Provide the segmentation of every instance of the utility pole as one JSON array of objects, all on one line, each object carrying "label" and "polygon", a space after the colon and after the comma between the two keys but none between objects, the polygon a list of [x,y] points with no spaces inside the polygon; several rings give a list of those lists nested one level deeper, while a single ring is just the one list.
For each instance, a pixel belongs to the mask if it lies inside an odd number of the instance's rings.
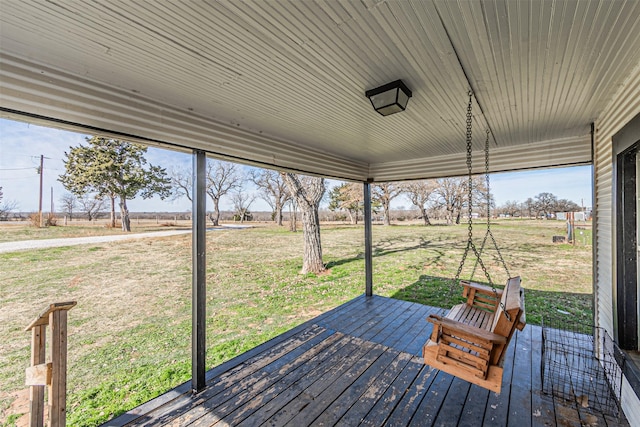
[{"label": "utility pole", "polygon": [[43,227],[42,203],[43,199],[43,171],[44,157],[42,154],[40,157],[40,165],[39,169],[40,179],[39,203],[39,227]]}]

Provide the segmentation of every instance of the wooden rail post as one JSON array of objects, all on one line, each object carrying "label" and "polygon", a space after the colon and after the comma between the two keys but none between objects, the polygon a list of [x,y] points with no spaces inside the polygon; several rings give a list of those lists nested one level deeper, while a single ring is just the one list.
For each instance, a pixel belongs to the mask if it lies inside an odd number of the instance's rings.
[{"label": "wooden rail post", "polygon": [[[26,369],[26,385],[30,386],[30,405],[29,426],[34,427],[42,427],[44,423],[44,386],[48,386],[48,410],[49,416],[48,427],[62,427],[66,425],[66,381],[67,359],[67,312],[78,303],[74,301],[52,304],[24,330],[32,332],[31,366]],[[51,342],[49,362],[46,362],[46,326],[50,327]]]}]

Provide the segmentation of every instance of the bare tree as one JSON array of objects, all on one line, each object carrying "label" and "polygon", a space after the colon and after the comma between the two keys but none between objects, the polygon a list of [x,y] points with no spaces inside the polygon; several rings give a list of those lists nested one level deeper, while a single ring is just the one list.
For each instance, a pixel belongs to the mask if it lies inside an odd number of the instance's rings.
[{"label": "bare tree", "polygon": [[274,215],[274,220],[278,226],[283,226],[283,210],[286,204],[291,198],[286,185],[280,173],[272,170],[264,169],[250,171],[250,178],[259,190],[261,198],[266,201],[271,208]]},{"label": "bare tree", "polygon": [[372,186],[372,198],[379,202],[383,209],[383,225],[390,225],[390,213],[389,213],[391,201],[402,193],[403,187],[399,183],[389,182],[387,183],[383,183]]},{"label": "bare tree", "polygon": [[532,198],[528,198],[523,202],[522,207],[522,208],[526,213],[528,218],[532,218],[535,214],[537,215],[536,209],[536,205],[533,199]]},{"label": "bare tree", "polygon": [[191,170],[173,168],[170,173],[173,200],[177,199],[184,196],[190,201],[192,201],[191,193],[193,185],[192,184],[192,175]]},{"label": "bare tree", "polygon": [[210,214],[210,218],[214,226],[218,226],[220,215],[219,205],[221,198],[225,196],[234,190],[241,190],[243,178],[239,172],[236,164],[228,162],[216,160],[210,160],[207,165],[207,178],[206,176],[207,186],[206,193],[214,203],[214,212]]},{"label": "bare tree", "polygon": [[500,208],[501,212],[506,215],[512,217],[517,216],[518,212],[520,212],[521,208],[521,204],[515,201],[506,201]]},{"label": "bare tree", "polygon": [[[239,172],[237,165],[233,163],[223,161],[207,159],[206,184],[206,193],[213,202],[213,211],[208,215],[214,226],[219,226],[220,212],[219,205],[221,199],[236,190],[241,190],[244,177]],[[193,185],[191,169],[173,169],[170,174],[171,178],[172,190],[174,199],[185,197],[192,202],[192,191]]]},{"label": "bare tree", "polygon": [[11,213],[12,212],[18,209],[18,202],[14,200],[4,201],[0,206],[0,221],[6,221],[8,220]]},{"label": "bare tree", "polygon": [[427,206],[432,200],[435,194],[436,189],[435,182],[430,180],[420,180],[418,181],[413,181],[403,184],[404,193],[408,196],[413,205],[419,209],[425,225],[431,225],[430,219],[428,215]]},{"label": "bare tree", "polygon": [[78,198],[77,197],[77,201],[89,221],[96,219],[98,214],[104,209],[105,205],[105,200],[97,195],[87,193]]},{"label": "bare tree", "polygon": [[250,194],[239,191],[235,191],[231,196],[235,211],[235,215],[234,216],[239,218],[240,222],[243,223],[245,219],[250,220],[249,215],[249,209],[251,205],[256,199],[255,195]]},{"label": "bare tree", "polygon": [[295,200],[302,213],[303,230],[304,248],[302,274],[313,273],[320,273],[324,271],[325,267],[322,260],[322,251],[320,233],[320,228],[318,210],[320,202],[325,192],[325,178],[302,176],[298,176],[292,173],[288,173],[282,172],[282,177],[288,187],[290,193]]},{"label": "bare tree", "polygon": [[[468,194],[469,182],[468,177],[456,177],[452,178],[440,178],[436,180],[436,189],[434,193],[437,198],[437,202],[444,208],[447,224],[459,224],[464,209],[468,207],[469,199]],[[486,203],[492,203],[492,197],[487,195],[485,180],[479,176],[472,179],[472,201],[472,205],[477,207],[481,210],[486,210]]]},{"label": "bare tree", "polygon": [[0,221],[7,221],[9,217],[10,213],[18,207],[18,203],[15,201],[3,201],[3,194],[2,187],[0,187]]},{"label": "bare tree", "polygon": [[555,211],[556,207],[558,201],[556,196],[551,193],[546,192],[542,192],[535,196],[535,206],[538,213],[542,213],[544,219],[548,219],[549,215]]},{"label": "bare tree", "polygon": [[61,206],[63,212],[69,216],[69,220],[72,221],[74,211],[77,206],[77,197],[70,193],[66,193],[60,198],[60,202]]},{"label": "bare tree", "polygon": [[[495,201],[493,195],[487,191],[486,180],[480,177],[474,177],[472,181],[472,201],[473,205],[481,216],[487,216],[491,214],[489,211],[495,209]],[[468,202],[468,194],[467,196],[467,204]]]},{"label": "bare tree", "polygon": [[558,212],[581,212],[583,209],[576,203],[567,199],[558,199],[555,207],[555,211]]},{"label": "bare tree", "polygon": [[467,178],[440,178],[436,180],[436,188],[435,193],[438,202],[445,210],[445,215],[447,224],[460,223],[460,217],[464,204],[467,185]]}]

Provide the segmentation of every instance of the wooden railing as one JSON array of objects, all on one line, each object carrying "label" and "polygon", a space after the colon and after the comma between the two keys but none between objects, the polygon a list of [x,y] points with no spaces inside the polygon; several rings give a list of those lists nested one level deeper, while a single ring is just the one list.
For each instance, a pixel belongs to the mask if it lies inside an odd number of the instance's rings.
[{"label": "wooden railing", "polygon": [[[44,387],[48,385],[48,427],[61,427],[66,425],[66,382],[67,360],[67,311],[76,305],[76,301],[53,303],[24,330],[32,332],[31,357],[31,366],[26,369],[26,385],[30,386],[30,402],[29,425],[33,427],[42,427],[44,423]],[[51,336],[49,358],[46,362],[46,334],[47,326],[49,326]]]}]

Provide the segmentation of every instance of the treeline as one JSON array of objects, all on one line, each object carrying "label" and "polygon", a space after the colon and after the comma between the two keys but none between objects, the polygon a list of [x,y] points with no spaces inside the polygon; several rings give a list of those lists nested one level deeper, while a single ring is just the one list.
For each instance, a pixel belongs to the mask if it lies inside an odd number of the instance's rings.
[{"label": "treeline", "polygon": [[[298,208],[280,172],[264,169],[251,169],[245,172],[238,164],[209,159],[206,174],[206,193],[214,208],[207,213],[212,225],[217,226],[222,221],[272,221],[279,225],[286,221],[293,229],[298,216]],[[468,214],[468,178],[445,178],[397,183],[393,182],[372,185],[372,208],[374,219],[388,225],[393,221],[420,220],[426,225],[434,223],[459,224]],[[555,212],[573,212],[583,210],[575,202],[557,198],[554,194],[543,192],[522,202],[508,201],[496,207],[492,195],[488,195],[484,179],[476,176],[472,181],[471,195],[472,201],[472,216],[480,218],[486,217],[490,206],[492,217],[550,218]],[[323,199],[327,208],[318,210],[321,221],[347,221],[355,225],[362,219],[364,204],[363,184],[359,183],[343,183],[328,189]],[[90,220],[103,216],[107,204],[105,200],[88,193],[78,196],[67,194],[60,199],[61,212],[72,218],[75,212]],[[168,174],[171,183],[170,197],[191,199],[191,170],[172,169]],[[250,208],[257,199],[263,200],[270,208],[271,212],[253,212]],[[402,196],[412,204],[408,208],[392,209],[391,203]],[[231,202],[233,210],[220,210],[221,201]]]},{"label": "treeline", "polygon": [[[192,198],[192,169],[173,168],[169,171],[162,167],[149,164],[145,158],[146,146],[95,136],[86,139],[87,144],[71,147],[69,152],[65,152],[65,173],[58,178],[69,192],[59,199],[58,211],[70,218],[80,216],[91,221],[103,215],[106,210],[114,227],[116,219],[116,205],[119,209],[123,229],[130,230],[130,218],[127,201],[137,197],[148,198],[156,195],[162,199]],[[271,209],[271,220],[282,226],[285,215],[294,230],[301,202],[306,205],[307,199],[295,197],[306,190],[314,190],[314,194],[329,210],[322,213],[322,220],[346,220],[356,225],[362,217],[364,203],[363,184],[346,182],[326,190],[324,180],[317,186],[317,178],[304,177],[266,169],[249,168],[225,161],[208,159],[206,171],[206,193],[213,208],[207,213],[211,222],[216,227],[221,219],[241,221],[266,219],[263,214],[255,217],[250,209],[258,199],[263,200]],[[582,210],[577,204],[549,193],[541,193],[522,202],[510,201],[496,207],[492,195],[488,194],[484,178],[477,176],[470,181],[464,177],[372,184],[372,208],[375,218],[388,225],[393,220],[422,220],[426,226],[435,221],[458,225],[469,213],[469,198],[471,198],[471,216],[485,217],[490,207],[492,216],[547,218],[556,212],[577,211]],[[9,213],[17,207],[16,203],[2,202],[2,191],[0,187],[0,219],[8,219]],[[396,212],[393,219],[391,204],[402,196],[411,202],[411,208]],[[233,209],[222,217],[221,201]]]},{"label": "treeline", "polygon": [[[433,220],[449,224],[459,224],[463,218],[469,218],[469,197],[471,197],[471,217],[498,216],[536,218],[549,218],[557,212],[577,212],[583,209],[574,202],[564,199],[559,199],[551,193],[543,192],[522,202],[508,201],[500,206],[496,206],[492,195],[487,193],[486,181],[480,177],[473,178],[470,189],[468,177],[462,178],[445,178],[397,183],[387,183],[372,186],[372,208],[374,213],[383,215],[381,219],[384,224],[389,224],[393,217],[390,207],[391,201],[403,195],[411,202],[412,207],[409,211],[402,210],[393,212],[397,221],[421,219],[425,225],[431,225]],[[345,183],[333,188],[330,192],[329,209],[344,212],[344,218],[355,224],[362,217],[363,207],[362,184]]]},{"label": "treeline", "polygon": [[508,201],[502,205],[497,207],[495,211],[497,215],[509,217],[546,218],[552,217],[555,213],[564,212],[581,212],[585,208],[572,201],[565,199],[559,199],[551,193],[543,192],[537,195],[533,198],[527,198],[524,202]]}]

